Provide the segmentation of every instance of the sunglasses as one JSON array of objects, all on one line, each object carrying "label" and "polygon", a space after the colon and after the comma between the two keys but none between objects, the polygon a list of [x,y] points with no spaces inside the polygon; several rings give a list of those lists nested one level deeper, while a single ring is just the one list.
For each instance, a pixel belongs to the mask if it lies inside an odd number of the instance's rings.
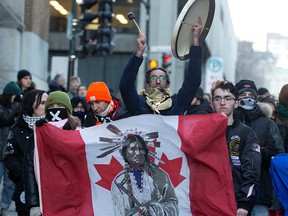
[{"label": "sunglasses", "polygon": [[158,78],[160,82],[164,82],[168,80],[167,79],[166,76],[162,75],[159,76],[159,77],[156,75],[154,75],[149,78],[150,80],[150,82],[157,82]]}]

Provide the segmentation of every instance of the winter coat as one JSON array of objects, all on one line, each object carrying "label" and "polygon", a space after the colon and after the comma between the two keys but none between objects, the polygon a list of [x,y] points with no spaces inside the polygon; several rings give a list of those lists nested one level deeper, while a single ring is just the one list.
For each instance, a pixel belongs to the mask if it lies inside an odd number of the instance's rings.
[{"label": "winter coat", "polygon": [[[199,46],[190,46],[190,58],[188,68],[188,73],[180,89],[177,94],[172,95],[172,106],[165,110],[161,110],[160,113],[162,115],[178,115],[183,114],[187,110],[193,99],[201,83],[201,75],[202,53],[202,48]],[[154,113],[152,109],[148,105],[146,102],[146,97],[143,95],[138,95],[135,84],[139,68],[143,62],[143,58],[140,58],[135,55],[132,55],[129,60],[125,68],[119,84],[119,89],[125,105],[127,109],[131,115],[150,114]]]},{"label": "winter coat", "polygon": [[266,118],[258,105],[253,109],[248,111],[243,109],[239,107],[237,111],[238,116],[243,123],[251,127],[255,132],[259,140],[259,144],[261,149],[261,155],[262,159],[261,168],[260,184],[257,190],[256,199],[256,203],[271,206],[272,202],[272,193],[273,195],[271,176],[269,172],[269,168],[271,163],[271,158],[280,153],[284,152],[284,148],[282,139],[278,128],[275,122],[270,119]]},{"label": "winter coat", "polygon": [[258,144],[258,138],[253,129],[240,122],[240,120],[236,118],[231,126],[228,126],[226,132],[226,137],[230,158],[232,169],[233,182],[236,200],[237,202],[237,207],[245,209],[250,212],[253,208],[255,200],[256,192],[256,188],[259,184],[261,167],[261,157],[260,148]]},{"label": "winter coat", "polygon": [[24,175],[24,171],[23,160],[26,148],[29,144],[34,143],[34,138],[33,131],[23,119],[21,116],[17,121],[11,128],[9,132],[9,136],[5,153],[5,163],[9,171],[9,176],[11,180],[15,183],[15,190],[13,195],[13,199],[15,202],[17,212],[18,211],[28,211],[25,200],[24,183],[23,177]]},{"label": "winter coat", "polygon": [[8,133],[11,126],[14,124],[17,113],[18,108],[20,104],[19,102],[13,102],[9,107],[5,108],[1,105],[0,106],[0,160],[4,160],[4,154],[7,142]]},{"label": "winter coat", "polygon": [[107,116],[103,117],[95,115],[92,109],[90,108],[87,114],[86,118],[83,123],[83,126],[86,127],[94,126],[100,124],[113,121],[120,119],[125,118],[130,116],[130,114],[127,110],[124,105],[121,101],[117,99],[113,99],[113,100],[115,106],[113,111]]}]

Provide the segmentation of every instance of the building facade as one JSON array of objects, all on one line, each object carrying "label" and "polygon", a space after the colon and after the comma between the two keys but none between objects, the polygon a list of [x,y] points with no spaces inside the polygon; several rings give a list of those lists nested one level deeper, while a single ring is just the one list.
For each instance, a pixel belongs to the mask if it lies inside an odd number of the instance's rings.
[{"label": "building facade", "polygon": [[[60,15],[49,5],[49,1],[29,0],[15,0],[11,1],[7,0],[0,0],[1,4],[1,9],[7,13],[12,13],[11,17],[4,15],[8,22],[4,25],[0,23],[0,34],[2,37],[0,44],[2,50],[7,50],[7,52],[0,54],[0,77],[4,82],[12,80],[16,80],[16,74],[19,69],[27,69],[31,71],[34,80],[39,88],[47,89],[47,81],[53,78],[54,73],[67,73],[68,66],[67,62],[69,51],[69,41],[66,35],[66,16]],[[173,30],[178,16],[181,10],[187,1],[183,0],[159,0],[155,1],[117,0],[114,5],[113,12],[116,14],[122,14],[125,16],[130,11],[134,12],[137,21],[144,34],[149,33],[148,42],[150,52],[147,52],[145,57],[156,59],[161,67],[163,51],[170,53],[171,42]],[[85,59],[76,47],[78,57],[75,69],[73,73],[77,75],[81,78],[83,84],[88,86],[93,81],[105,81],[114,91],[115,95],[117,94],[119,81],[123,70],[129,57],[136,49],[137,30],[133,22],[129,20],[128,24],[120,24],[118,20],[114,19],[113,26],[118,30],[114,38],[115,46],[113,55],[104,57],[102,56],[86,56]],[[237,54],[237,40],[235,36],[228,6],[227,0],[217,0],[215,13],[212,25],[209,33],[204,44],[203,78],[201,86],[204,87],[205,71],[205,63],[209,56],[223,57],[224,77],[233,82],[235,78],[235,69]],[[169,70],[171,70],[171,88],[174,93],[180,88],[185,76],[185,68],[188,61],[183,61],[173,58]],[[140,69],[137,84],[139,90],[144,87],[144,73],[147,68],[147,59]],[[72,0],[59,0],[57,1],[69,10],[71,10]],[[57,70],[57,64],[55,59],[62,61],[59,57],[63,57],[62,67]],[[78,6],[78,16],[82,11]],[[150,7],[146,7],[148,2],[150,2]]]}]

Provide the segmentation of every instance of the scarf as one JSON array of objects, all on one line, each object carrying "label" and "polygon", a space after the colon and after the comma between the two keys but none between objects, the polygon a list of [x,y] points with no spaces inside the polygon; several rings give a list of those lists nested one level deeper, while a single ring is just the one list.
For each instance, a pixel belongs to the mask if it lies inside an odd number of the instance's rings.
[{"label": "scarf", "polygon": [[239,106],[244,109],[247,110],[251,110],[255,108],[256,104],[256,100],[252,98],[248,97],[244,98],[243,98],[239,100]]},{"label": "scarf", "polygon": [[35,122],[41,119],[44,119],[45,117],[46,116],[32,117],[27,115],[23,115],[23,120],[27,123],[29,128],[33,129],[33,127],[35,124]]},{"label": "scarf", "polygon": [[288,120],[288,107],[285,106],[280,103],[278,103],[277,106],[277,112],[278,116],[280,119],[285,121]]},{"label": "scarf", "polygon": [[149,87],[144,90],[140,93],[146,97],[146,102],[151,109],[155,112],[159,114],[160,114],[160,111],[163,110],[169,109],[172,105],[172,100],[171,95],[172,97],[171,90],[168,88],[162,89]]},{"label": "scarf", "polygon": [[108,105],[106,109],[107,110],[105,110],[101,113],[96,115],[103,117],[107,116],[112,112],[114,108],[114,103],[112,99],[111,101]]}]

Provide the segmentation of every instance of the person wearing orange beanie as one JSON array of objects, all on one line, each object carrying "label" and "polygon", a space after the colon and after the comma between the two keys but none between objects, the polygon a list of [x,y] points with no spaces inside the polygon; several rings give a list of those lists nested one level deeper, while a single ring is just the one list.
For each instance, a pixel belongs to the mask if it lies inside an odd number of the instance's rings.
[{"label": "person wearing orange beanie", "polygon": [[112,121],[130,116],[123,103],[119,100],[115,98],[112,98],[109,89],[105,83],[103,82],[92,82],[88,88],[86,96],[86,101],[89,105],[89,109],[88,114],[85,120],[84,121],[84,127],[88,127]]}]

